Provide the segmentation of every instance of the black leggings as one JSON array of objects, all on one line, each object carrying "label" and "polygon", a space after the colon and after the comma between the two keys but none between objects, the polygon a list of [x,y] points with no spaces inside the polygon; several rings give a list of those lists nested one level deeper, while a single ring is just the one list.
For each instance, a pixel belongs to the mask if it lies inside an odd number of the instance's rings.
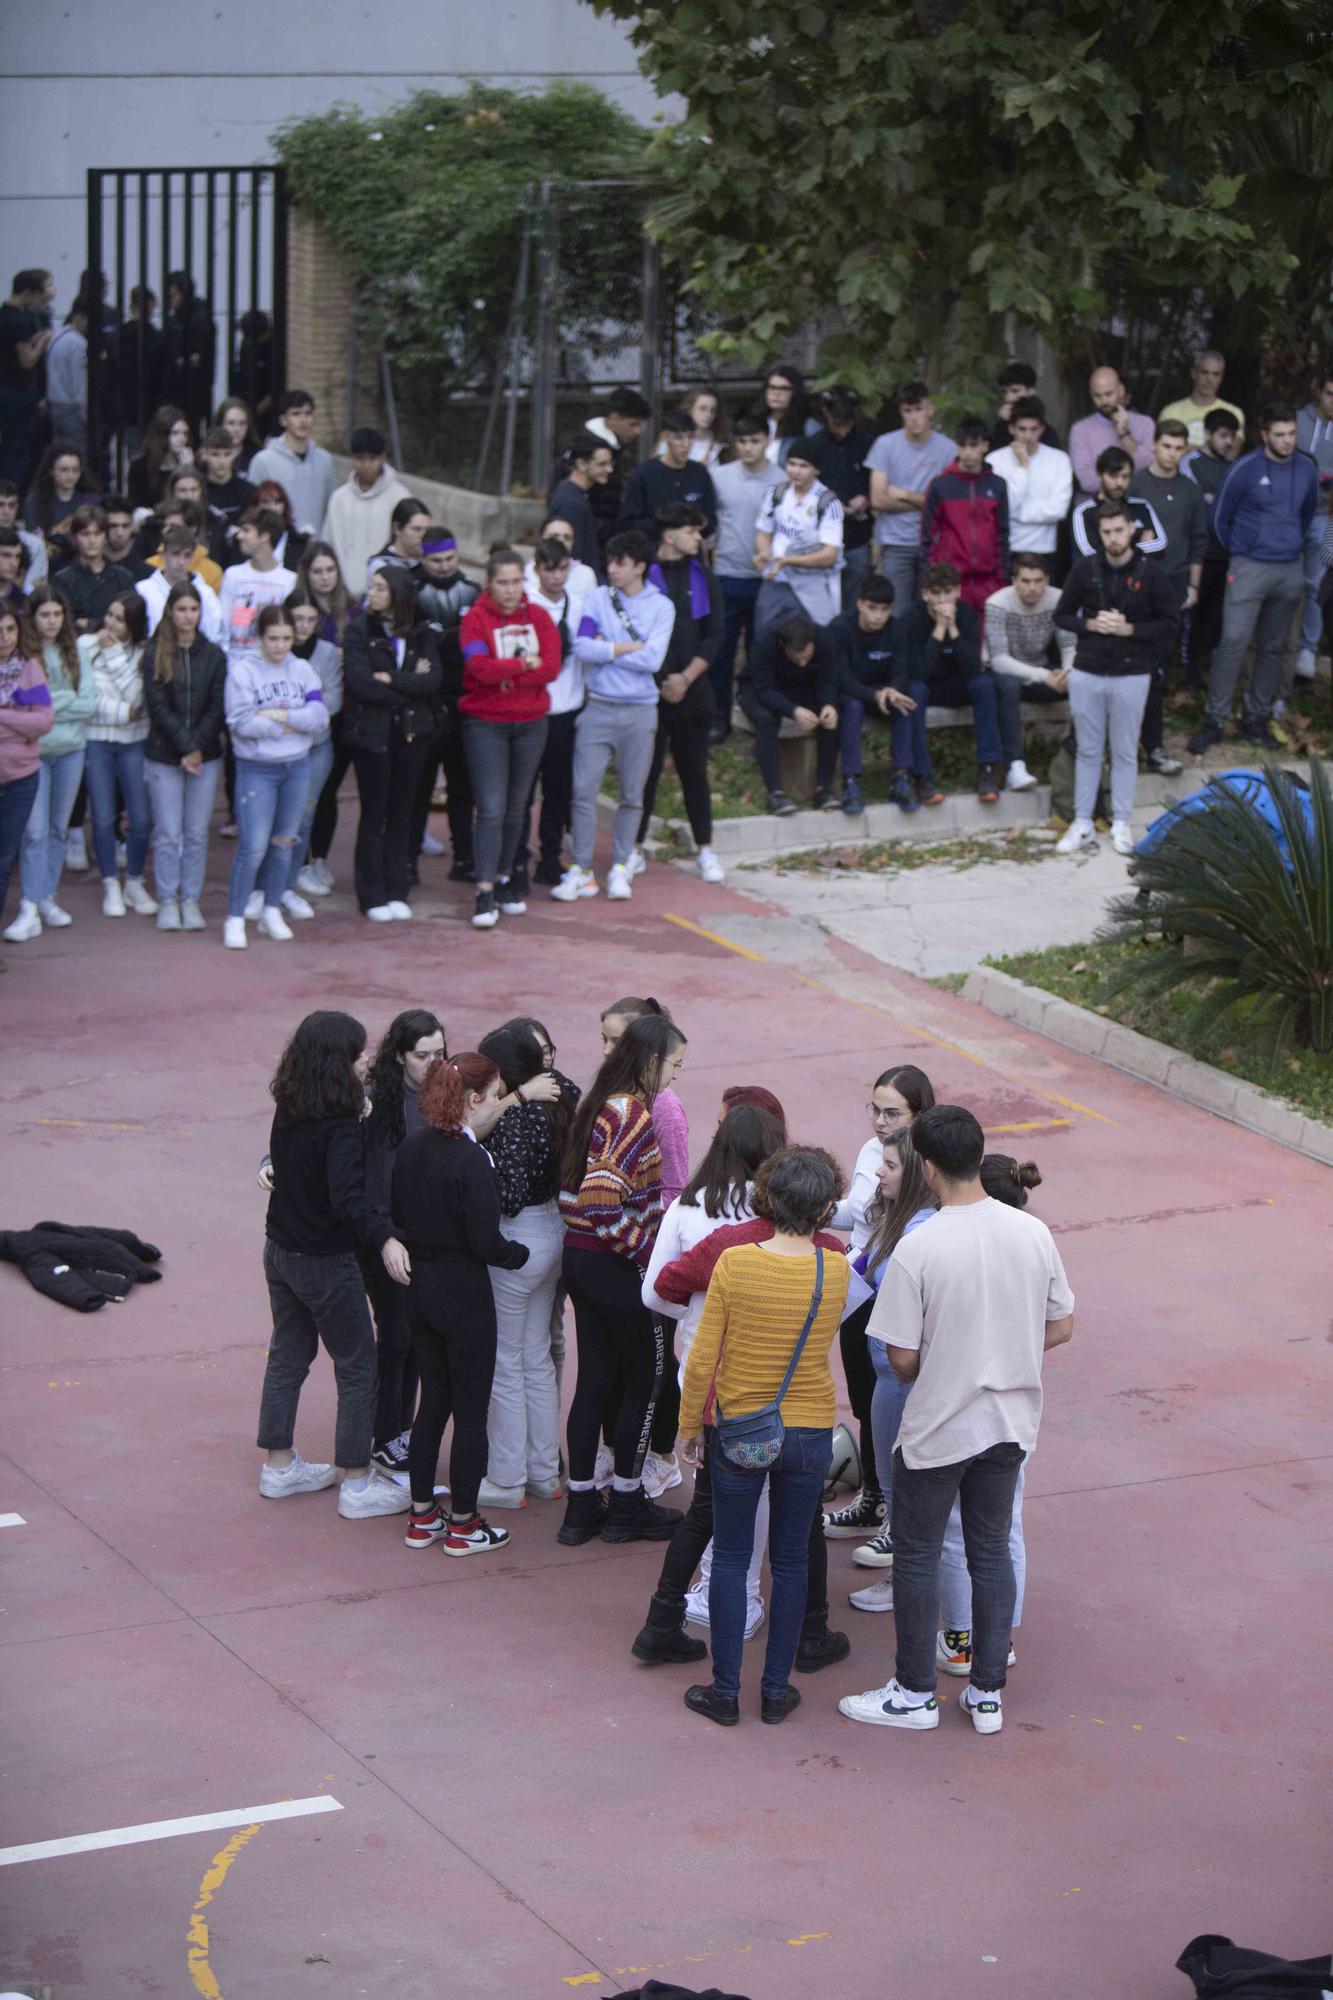
[{"label": "black leggings", "polygon": [[368,1255],[359,1259],[375,1322],[378,1384],[374,1444],[378,1449],[411,1427],[419,1378],[412,1351],[408,1290],[390,1278],[380,1258]]},{"label": "black leggings", "polygon": [[581,1482],[592,1482],[607,1387],[619,1370],[624,1385],[614,1435],[615,1473],[624,1480],[638,1480],[649,1443],[653,1413],[664,1370],[665,1342],[658,1324],[642,1303],[640,1268],[624,1256],[566,1248],[563,1259],[563,1276],[575,1313],[579,1374],[567,1426],[569,1478]]},{"label": "black leggings", "polygon": [[453,863],[470,867],[473,859],[473,826],[474,804],[471,782],[462,740],[461,719],[452,708],[444,710],[441,731],[431,740],[414,799],[411,821],[410,852],[414,860],[419,856],[427,828],[437,772],[443,764],[445,776],[448,820]]},{"label": "black leggings", "polygon": [[663,1317],[661,1326],[664,1348],[664,1373],[652,1421],[650,1444],[653,1451],[664,1457],[672,1455],[679,1429],[680,1395],[679,1369],[675,1354],[675,1320]]},{"label": "black leggings", "polygon": [[317,803],[312,822],[309,850],[311,860],[327,860],[335,835],[338,816],[338,794],[352,760],[351,751],[342,743],[341,716],[335,716],[330,724],[334,751],[333,762]]},{"label": "black leggings", "polygon": [[[678,1623],[683,1618],[687,1590],[713,1532],[710,1468],[707,1457],[695,1471],[692,1499],[666,1550],[654,1601]],[[828,1623],[828,1567],[827,1546],[822,1527],[822,1509],[815,1509],[809,1540],[806,1608],[802,1635],[822,1634]]]},{"label": "black leggings", "polygon": [[695,703],[688,715],[676,716],[668,703],[661,707],[652,763],[643,796],[643,810],[637,837],[640,844],[646,837],[668,751],[674,759],[693,836],[698,847],[711,846],[713,829],[709,777],[709,758],[714,711],[711,701],[699,712]]},{"label": "black leggings", "polygon": [[409,1313],[413,1347],[422,1386],[408,1451],[412,1500],[418,1507],[433,1504],[443,1434],[452,1416],[453,1430],[449,1467],[450,1512],[461,1520],[476,1512],[478,1491],[487,1461],[487,1417],[496,1357],[496,1319],[488,1268],[474,1260],[457,1258],[433,1263],[416,1260],[412,1278]]},{"label": "black leggings", "polygon": [[840,1330],[840,1348],[851,1410],[858,1424],[863,1489],[876,1493],[880,1491],[874,1450],[871,1415],[875,1376],[866,1340],[866,1330],[874,1300],[866,1301],[843,1321]]}]

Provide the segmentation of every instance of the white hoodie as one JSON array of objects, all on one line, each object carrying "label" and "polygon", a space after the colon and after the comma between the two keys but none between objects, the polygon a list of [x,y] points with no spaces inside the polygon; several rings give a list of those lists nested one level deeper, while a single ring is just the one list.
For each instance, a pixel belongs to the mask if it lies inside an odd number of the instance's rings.
[{"label": "white hoodie", "polygon": [[680,1326],[679,1369],[682,1384],[686,1360],[703,1311],[707,1292],[695,1293],[685,1308],[660,1297],[654,1287],[656,1277],[664,1268],[703,1241],[716,1230],[755,1219],[748,1198],[741,1205],[729,1205],[724,1215],[709,1217],[701,1202],[685,1206],[677,1196],[665,1211],[640,1289],[643,1302],[650,1312],[677,1319]]},{"label": "white hoodie", "polygon": [[412,496],[396,470],[386,464],[370,489],[361,488],[353,472],[330,498],[321,534],[334,548],[347,592],[354,597],[363,597],[367,583],[367,564],[389,541],[392,513],[399,501]]},{"label": "white hoodie", "polygon": [[1065,452],[1042,443],[1030,454],[1026,467],[1019,465],[1011,445],[990,453],[986,463],[1004,479],[1008,490],[1011,550],[1051,554],[1055,550],[1059,526],[1069,513],[1073,491],[1072,459]]}]

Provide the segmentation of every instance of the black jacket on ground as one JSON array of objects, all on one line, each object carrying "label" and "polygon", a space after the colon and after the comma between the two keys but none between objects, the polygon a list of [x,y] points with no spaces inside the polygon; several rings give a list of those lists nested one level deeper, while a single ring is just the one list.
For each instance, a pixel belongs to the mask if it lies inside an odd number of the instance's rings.
[{"label": "black jacket on ground", "polygon": [[835,642],[829,635],[828,628],[815,628],[813,658],[803,668],[793,662],[773,631],[756,643],[747,666],[746,689],[759,705],[779,718],[792,716],[798,706],[817,712],[827,705],[837,705],[840,676],[840,656]]},{"label": "black jacket on ground", "polygon": [[130,1231],[92,1225],[70,1225],[44,1220],[29,1230],[0,1232],[0,1260],[16,1264],[36,1290],[76,1311],[93,1312],[110,1301],[121,1302],[136,1283],[156,1281],[164,1274],[156,1268],[162,1252]]},{"label": "black jacket on ground", "polygon": [[69,599],[75,621],[84,629],[97,632],[111,602],[134,588],[134,581],[128,569],[108,560],[98,574],[80,560],[53,571],[50,582]]},{"label": "black jacket on ground", "polygon": [[145,704],[150,724],[145,753],[148,760],[173,765],[189,753],[199,749],[205,762],[216,760],[222,753],[221,737],[225,719],[226,657],[219,647],[198,634],[188,650],[177,648],[172,681],[157,681],[151,663],[145,666]]},{"label": "black jacket on ground", "polygon": [[853,610],[836,616],[825,628],[839,650],[840,691],[869,708],[875,705],[875,692],[895,684],[902,644],[902,619],[893,616],[879,632],[872,633],[861,630],[857,612]]},{"label": "black jacket on ground", "polygon": [[[418,624],[407,638],[400,669],[393,641],[380,622],[362,615],[350,621],[345,633],[343,663],[345,688],[342,722],[342,740],[349,749],[387,752],[395,735],[406,743],[431,737],[438,729],[437,709],[443,693],[444,680],[435,630],[426,623]],[[389,675],[387,682],[374,678],[380,672]]]},{"label": "black jacket on ground", "polygon": [[[1172,642],[1178,621],[1176,597],[1170,575],[1154,560],[1134,551],[1128,564],[1115,568],[1102,553],[1079,559],[1068,575],[1055,614],[1055,627],[1075,634],[1078,640],[1074,664],[1079,671],[1119,677],[1151,673],[1157,659]],[[1120,610],[1134,628],[1132,635],[1122,636],[1086,631],[1086,620],[1105,610]]]},{"label": "black jacket on ground", "polygon": [[619,530],[638,529],[657,542],[656,512],[659,508],[674,504],[687,504],[700,510],[706,517],[706,533],[710,538],[718,528],[716,498],[709,470],[700,462],[691,460],[682,468],[673,468],[662,459],[653,457],[635,467],[628,479],[618,524]]},{"label": "black jacket on ground", "polygon": [[957,640],[935,640],[933,615],[923,600],[917,600],[902,617],[891,622],[900,627],[898,654],[893,685],[904,693],[911,682],[929,684],[960,676],[970,679],[982,671],[982,628],[979,614],[961,599],[956,608]]},{"label": "black jacket on ground", "polygon": [[351,1116],[300,1121],[280,1106],[273,1117],[269,1149],[275,1185],[268,1202],[266,1234],[284,1249],[311,1256],[347,1255],[365,1247],[379,1252],[394,1232],[388,1216],[368,1192],[361,1120]]},{"label": "black jacket on ground", "polygon": [[528,1261],[528,1247],[501,1235],[499,1190],[494,1166],[483,1148],[468,1136],[428,1129],[409,1135],[398,1149],[391,1181],[391,1209],[413,1263],[465,1257],[497,1268],[517,1270]]}]

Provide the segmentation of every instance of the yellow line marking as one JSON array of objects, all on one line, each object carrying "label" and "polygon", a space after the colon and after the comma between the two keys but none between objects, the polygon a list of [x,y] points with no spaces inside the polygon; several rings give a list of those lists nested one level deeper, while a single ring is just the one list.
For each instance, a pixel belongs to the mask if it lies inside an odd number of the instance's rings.
[{"label": "yellow line marking", "polygon": [[814,1941],[824,1940],[831,1937],[832,1933],[813,1933],[787,1939],[788,1946],[799,1947]]},{"label": "yellow line marking", "polygon": [[202,1879],[198,1896],[187,1932],[187,1963],[193,1983],[204,2000],[224,2000],[209,1960],[209,1928],[203,1914],[220,1888],[233,1862],[246,1843],[261,1830],[259,1822],[243,1829],[216,1855]]},{"label": "yellow line marking", "polygon": [[765,955],[736,944],[727,938],[684,917],[670,913],[664,913],[665,920],[681,928],[716,944],[737,955],[754,962],[767,963]]},{"label": "yellow line marking", "polygon": [[597,1972],[592,1972],[571,1976],[567,1975],[562,1977],[562,1982],[572,1987],[588,1984],[603,1984],[603,1975]]},{"label": "yellow line marking", "polygon": [[989,1126],[984,1129],[991,1135],[1004,1135],[1025,1134],[1072,1127],[1074,1120],[1067,1118],[1052,1118],[1052,1119]]},{"label": "yellow line marking", "polygon": [[35,1122],[41,1126],[54,1127],[85,1128],[92,1122],[96,1123],[99,1129],[122,1132],[146,1132],[147,1126],[141,1122],[91,1121],[79,1118],[58,1118],[39,1116]]}]

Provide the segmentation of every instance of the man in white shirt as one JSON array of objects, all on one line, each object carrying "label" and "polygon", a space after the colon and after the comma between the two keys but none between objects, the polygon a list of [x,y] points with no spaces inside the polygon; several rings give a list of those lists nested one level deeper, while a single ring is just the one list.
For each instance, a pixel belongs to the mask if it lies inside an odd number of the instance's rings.
[{"label": "man in white shirt", "polygon": [[[542,796],[538,825],[539,858],[532,880],[545,886],[556,887],[563,877],[562,849],[572,818],[575,725],[586,698],[584,671],[572,648],[588,597],[598,582],[590,566],[574,562],[563,540],[554,538],[540,540],[523,574],[527,600],[548,612],[562,639],[562,671],[548,688],[549,705],[546,743],[538,773]],[[519,855],[526,854],[527,827]]]},{"label": "man in white shirt", "polygon": [[1072,1338],[1074,1299],[1051,1234],[1036,1218],[987,1197],[979,1176],[986,1143],[981,1126],[965,1108],[943,1105],[920,1113],[912,1123],[913,1142],[940,1208],[937,1217],[904,1237],[889,1261],[867,1327],[868,1338],[883,1340],[898,1380],[910,1383],[893,1458],[892,1515],[897,1653],[895,1675],[885,1686],[841,1700],[839,1710],[852,1720],[907,1729],[935,1728],[940,1720],[936,1696],[940,1553],[951,1508],[959,1501],[973,1597],[971,1682],[959,1705],[981,1735],[1000,1730],[1016,1586],[1009,1543],[1015,1485],[1022,1462],[1035,1446],[1042,1411],[1042,1354]]},{"label": "man in white shirt", "polygon": [[297,583],[294,573],[278,564],[274,550],[285,528],[281,517],[272,509],[250,508],[237,525],[237,541],[244,560],[224,572],[219,598],[229,665],[255,652],[259,646],[258,615],[269,604],[283,604]]},{"label": "man in white shirt", "polygon": [[794,616],[802,614],[821,627],[840,613],[843,530],[843,506],[834,493],[819,480],[809,441],[798,437],[791,442],[786,465],[786,480],[773,486],[763,500],[756,523],[754,564],[761,578],[755,613],[756,638]]},{"label": "man in white shirt", "polygon": [[164,530],[162,545],[162,567],[134,586],[146,606],[149,636],[155,633],[163,615],[170,592],[177,584],[190,582],[198,593],[201,607],[200,630],[206,639],[220,646],[226,646],[226,629],[218,596],[203,578],[190,569],[196,546],[194,532],[181,524]]},{"label": "man in white shirt", "polygon": [[1041,398],[1031,396],[1018,399],[1012,406],[1009,422],[1011,444],[988,455],[988,465],[1005,480],[1009,498],[1010,545],[1013,552],[1030,551],[1052,555],[1055,550],[1059,527],[1069,512],[1073,491],[1073,470],[1069,454],[1042,442],[1046,413]]}]

